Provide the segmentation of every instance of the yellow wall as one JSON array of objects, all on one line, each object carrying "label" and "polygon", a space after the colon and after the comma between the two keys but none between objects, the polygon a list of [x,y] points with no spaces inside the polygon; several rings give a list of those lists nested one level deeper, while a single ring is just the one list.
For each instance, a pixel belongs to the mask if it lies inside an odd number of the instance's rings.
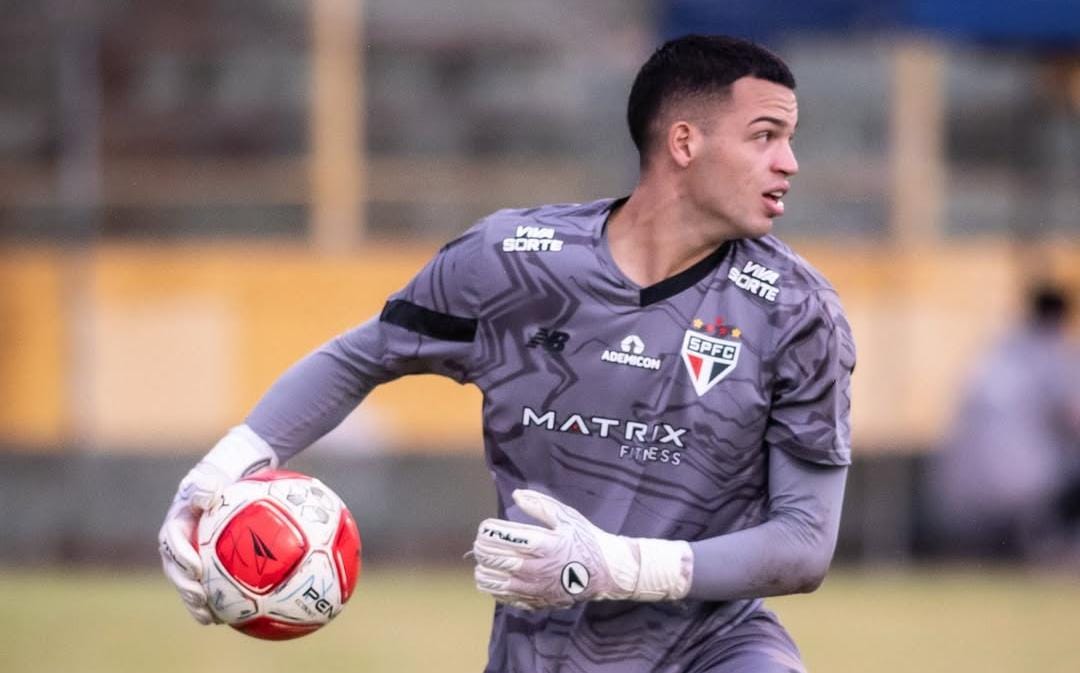
[{"label": "yellow wall", "polygon": [[[203,451],[230,425],[239,422],[269,384],[292,362],[335,334],[378,313],[387,295],[403,285],[435,248],[372,247],[349,257],[315,258],[303,249],[242,245],[206,247],[105,247],[82,253],[9,249],[0,261],[0,322],[0,442],[52,450],[70,439],[103,451]],[[856,336],[860,356],[855,378],[853,420],[857,445],[879,451],[932,444],[952,411],[956,392],[972,360],[988,342],[1017,320],[1023,288],[1039,274],[1053,275],[1080,289],[1080,247],[1062,244],[1019,253],[999,242],[902,253],[876,246],[795,246],[829,277],[840,292]],[[345,450],[370,450],[373,445],[441,451],[479,446],[479,392],[430,376],[411,377],[376,390],[337,438]]]},{"label": "yellow wall", "polygon": [[[370,248],[349,258],[316,259],[298,248],[216,247],[212,249],[144,249],[129,247],[102,250],[96,258],[94,282],[98,314],[146,313],[154,307],[165,310],[156,318],[173,324],[155,339],[135,339],[120,329],[107,330],[101,341],[131,342],[115,349],[139,360],[124,369],[155,373],[98,390],[97,426],[90,431],[97,446],[167,450],[179,445],[206,445],[231,424],[239,422],[275,378],[293,362],[334,335],[378,313],[388,295],[404,285],[435,249]],[[475,444],[479,435],[478,412],[461,414],[461,406],[477,409],[480,394],[436,377],[412,377],[375,391],[364,404],[368,419],[378,419],[378,436],[399,447],[422,446],[437,450],[443,446]],[[131,408],[140,406],[142,414],[130,414]],[[101,362],[101,369],[107,371],[111,363]],[[443,427],[453,428],[448,440]],[[364,442],[364,432],[353,441]]]},{"label": "yellow wall", "polygon": [[65,410],[66,403],[65,376],[67,361],[64,308],[62,304],[65,261],[60,253],[38,250],[9,250],[0,255],[0,388],[0,441],[36,446],[51,446],[61,441],[66,423]]}]

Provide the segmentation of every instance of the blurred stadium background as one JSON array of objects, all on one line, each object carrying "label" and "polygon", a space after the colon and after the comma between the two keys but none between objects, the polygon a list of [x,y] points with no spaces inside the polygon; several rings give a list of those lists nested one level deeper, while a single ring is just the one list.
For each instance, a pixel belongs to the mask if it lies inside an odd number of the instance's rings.
[{"label": "blurred stadium background", "polygon": [[[960,619],[1023,608],[1023,595],[1077,596],[1075,575],[1052,585],[1021,570],[984,576],[981,563],[937,574],[949,547],[927,523],[926,467],[955,408],[961,384],[983,348],[1020,319],[1024,291],[1039,280],[1061,282],[1075,298],[1080,284],[1080,4],[1075,0],[804,0],[650,0],[270,0],[254,1],[6,0],[0,29],[0,586],[56,619],[74,595],[123,600],[125,589],[99,575],[140,577],[160,599],[117,620],[181,622],[182,610],[152,574],[157,526],[179,478],[290,363],[329,337],[371,316],[445,240],[495,208],[621,195],[633,186],[637,163],[623,121],[626,95],[637,67],[663,38],[687,32],[726,32],[762,40],[788,59],[799,81],[801,171],[777,231],[831,278],[845,303],[859,347],[853,418],[856,453],[838,554],[838,591],[800,599],[808,612],[859,620],[836,609],[880,589],[896,595],[949,585],[941,594],[971,607]],[[460,558],[477,522],[495,508],[480,452],[479,393],[433,377],[414,377],[377,390],[340,428],[295,462],[339,490],[359,520],[380,611],[398,585],[423,585],[462,596],[464,614],[479,615],[468,666],[481,662],[487,604],[472,597]],[[0,670],[122,670],[117,662],[82,667],[22,658],[51,621],[22,622],[18,611],[0,620]],[[921,670],[1033,671],[1023,652],[1053,653],[1041,670],[1077,670],[1080,645],[1060,642],[966,667],[952,659],[922,659]],[[926,642],[908,629],[935,606],[898,599],[888,631]],[[392,618],[450,630],[449,652],[463,638],[444,623],[451,608],[411,598],[423,616]],[[893,670],[836,654],[817,670]],[[449,590],[444,570],[402,578],[392,567],[456,567]],[[345,638],[333,652],[362,661],[365,644]],[[1004,642],[991,631],[960,641],[972,649]],[[1075,634],[1080,618],[1063,609],[1051,618]],[[903,569],[903,592],[880,568]],[[1018,588],[1013,599],[990,595],[1004,584]],[[349,670],[412,670],[377,663]]]}]

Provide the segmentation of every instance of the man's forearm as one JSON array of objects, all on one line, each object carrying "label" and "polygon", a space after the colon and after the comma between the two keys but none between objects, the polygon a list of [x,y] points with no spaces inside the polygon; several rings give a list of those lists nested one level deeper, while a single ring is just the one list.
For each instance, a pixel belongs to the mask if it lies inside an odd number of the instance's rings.
[{"label": "man's forearm", "polygon": [[688,597],[705,600],[725,600],[779,595],[812,591],[820,585],[831,562],[838,532],[847,468],[815,465],[775,450],[770,455],[770,516],[765,523],[740,531],[690,543],[694,553],[694,574]]},{"label": "man's forearm", "polygon": [[[374,335],[380,327],[374,320],[327,343],[292,366],[270,388],[244,421],[252,430],[273,447],[282,463],[339,425],[374,387],[392,377],[377,361],[377,339]],[[371,353],[361,351],[358,347],[370,347]]]}]

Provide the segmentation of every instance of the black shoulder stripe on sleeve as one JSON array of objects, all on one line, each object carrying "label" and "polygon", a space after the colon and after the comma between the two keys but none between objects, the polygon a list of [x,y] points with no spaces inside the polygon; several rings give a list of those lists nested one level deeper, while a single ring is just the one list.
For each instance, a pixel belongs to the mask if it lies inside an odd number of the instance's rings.
[{"label": "black shoulder stripe on sleeve", "polygon": [[440,340],[460,342],[472,342],[475,338],[477,327],[477,319],[465,318],[431,310],[408,301],[399,299],[386,302],[379,321],[390,323],[419,334]]}]

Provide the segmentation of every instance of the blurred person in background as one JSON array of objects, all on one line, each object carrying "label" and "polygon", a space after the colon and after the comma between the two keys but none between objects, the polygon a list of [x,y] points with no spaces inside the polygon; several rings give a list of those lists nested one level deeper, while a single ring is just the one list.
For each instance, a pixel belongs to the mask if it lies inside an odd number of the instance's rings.
[{"label": "blurred person in background", "polygon": [[812,591],[824,580],[835,546],[850,454],[850,378],[855,356],[851,333],[835,292],[825,279],[770,232],[798,166],[791,145],[798,119],[794,78],[783,60],[753,43],[725,37],[688,36],[663,45],[641,69],[630,92],[627,120],[640,154],[641,179],[628,198],[496,212],[450,243],[376,317],[322,346],[279,379],[251,413],[184,478],[159,536],[164,567],[195,619],[213,622],[189,535],[198,515],[220,488],[245,474],[281,464],[338,424],[377,385],[412,373],[436,373],[482,388],[485,453],[498,493],[498,517],[480,522],[473,548],[476,587],[497,600],[487,670],[500,673],[553,671],[789,673],[805,670],[797,647],[761,597]]},{"label": "blurred person in background", "polygon": [[967,555],[1036,561],[1058,561],[1063,555],[1079,557],[1080,533],[1080,353],[1067,334],[1071,305],[1065,290],[1050,284],[1033,288],[1028,299],[1026,319],[997,342],[980,360],[968,383],[931,475],[945,551]]}]

